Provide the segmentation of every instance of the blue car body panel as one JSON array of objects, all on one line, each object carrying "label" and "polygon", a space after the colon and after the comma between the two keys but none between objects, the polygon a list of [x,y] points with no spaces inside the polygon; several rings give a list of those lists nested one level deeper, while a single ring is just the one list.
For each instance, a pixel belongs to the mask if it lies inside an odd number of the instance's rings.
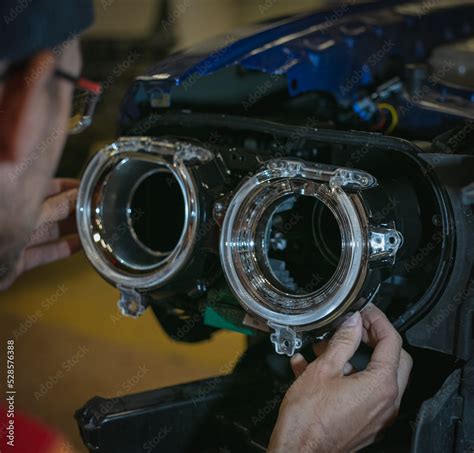
[{"label": "blue car body panel", "polygon": [[[431,51],[438,45],[465,38],[473,35],[474,19],[474,3],[451,2],[448,8],[421,2],[383,1],[358,5],[345,3],[332,9],[251,27],[237,37],[229,35],[201,47],[172,55],[156,65],[144,76],[137,79],[125,100],[122,112],[122,127],[129,118],[136,119],[140,116],[139,104],[158,98],[169,97],[160,107],[173,107],[173,94],[178,88],[192,89],[196,81],[210,76],[235,65],[245,70],[286,77],[289,96],[296,96],[311,92],[328,92],[342,105],[350,105],[356,101],[360,89],[377,83],[389,57],[398,58],[405,64],[425,62]],[[420,117],[420,109],[416,106],[402,120],[414,128],[429,125],[435,128],[450,116],[440,112],[430,112],[428,116]],[[437,82],[435,89],[442,96],[454,96],[469,107],[474,105],[474,92],[457,87],[445,86]]]}]

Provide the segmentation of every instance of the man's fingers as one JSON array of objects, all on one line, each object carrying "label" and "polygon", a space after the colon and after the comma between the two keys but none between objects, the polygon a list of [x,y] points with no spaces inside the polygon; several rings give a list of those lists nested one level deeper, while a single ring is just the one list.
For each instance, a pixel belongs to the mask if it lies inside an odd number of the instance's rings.
[{"label": "man's fingers", "polygon": [[344,322],[329,341],[325,350],[315,362],[331,367],[331,373],[343,374],[344,368],[346,364],[352,357],[360,344],[362,336],[362,325],[360,313],[356,312]]},{"label": "man's fingers", "polygon": [[362,317],[364,328],[367,332],[363,339],[374,349],[368,368],[381,368],[389,367],[392,369],[397,369],[400,361],[400,356],[402,345],[402,341],[400,336],[382,311],[370,303],[362,312]]},{"label": "man's fingers", "polygon": [[[394,352],[387,357],[392,357],[392,360],[386,361],[382,354],[378,354],[372,357],[374,361],[372,365],[387,363],[392,368],[399,366],[398,375],[398,382],[402,395],[406,387],[411,370],[412,364],[412,360],[406,351],[400,349],[400,354],[398,351],[398,345],[401,341],[400,337],[383,313],[383,312],[373,305],[369,305],[362,313],[363,328],[362,335],[362,341],[375,349],[375,348],[382,338],[388,340],[388,349]],[[329,342],[325,340],[313,344],[313,351],[318,358],[323,355],[329,346]],[[353,354],[343,366],[343,374],[347,376],[354,373],[356,371],[349,361]],[[383,350],[387,349],[384,341],[383,345]],[[382,361],[378,356],[382,355]]]},{"label": "man's fingers", "polygon": [[55,178],[51,180],[46,197],[50,197],[59,193],[62,192],[79,187],[80,182],[78,179],[68,178]]},{"label": "man's fingers", "polygon": [[308,365],[308,363],[301,353],[297,353],[291,357],[290,362],[293,372],[296,378],[297,378],[304,372]]},{"label": "man's fingers", "polygon": [[[323,340],[321,341],[317,341],[319,342],[313,344],[313,350],[316,357],[318,357],[323,354],[327,347],[329,342],[327,340]],[[352,363],[348,362],[344,365],[343,369],[343,373],[345,377],[357,371],[351,364]]]},{"label": "man's fingers", "polygon": [[[317,341],[319,342],[313,344],[313,350],[316,357],[318,357],[323,354],[326,349],[328,345],[328,341],[327,340],[323,340],[321,341]],[[350,362],[348,362],[344,365],[343,369],[343,373],[346,377],[347,376],[356,372],[356,369],[352,366]]]},{"label": "man's fingers", "polygon": [[44,201],[41,210],[39,220],[37,224],[39,226],[46,223],[58,222],[67,218],[75,209],[75,205],[77,197],[78,190],[76,187],[75,189],[71,189],[48,198]]},{"label": "man's fingers", "polygon": [[28,247],[58,240],[60,237],[77,233],[77,225],[75,217],[72,213],[68,218],[60,222],[48,223],[43,224],[36,228],[31,237],[26,247]]},{"label": "man's fingers", "polygon": [[328,340],[321,340],[323,341],[319,341],[313,344],[313,351],[316,357],[318,357],[324,353],[324,352],[327,348],[328,344]]},{"label": "man's fingers", "polygon": [[411,356],[402,348],[400,356],[400,362],[397,377],[398,388],[397,407],[400,407],[401,400],[407,386],[413,363]]},{"label": "man's fingers", "polygon": [[37,228],[36,228],[31,237],[26,247],[30,247],[36,245],[54,241],[58,239],[60,234],[59,222],[49,223],[41,225]]},{"label": "man's fingers", "polygon": [[350,362],[348,362],[344,365],[343,370],[343,372],[344,376],[348,376],[356,372],[357,371],[352,365]]},{"label": "man's fingers", "polygon": [[80,250],[81,246],[78,234],[54,242],[30,247],[24,250],[22,257],[22,271],[26,271],[39,266],[71,256],[74,253]]}]

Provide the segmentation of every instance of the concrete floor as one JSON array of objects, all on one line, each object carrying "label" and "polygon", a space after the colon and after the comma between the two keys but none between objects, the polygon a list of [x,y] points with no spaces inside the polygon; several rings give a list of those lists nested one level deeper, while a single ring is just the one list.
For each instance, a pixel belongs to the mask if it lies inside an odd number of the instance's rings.
[{"label": "concrete floor", "polygon": [[[244,348],[244,336],[227,332],[218,333],[211,341],[194,345],[175,343],[166,336],[149,311],[139,320],[122,318],[116,309],[117,291],[95,274],[82,253],[72,258],[31,272],[19,279],[9,292],[0,293],[0,341],[3,349],[7,338],[16,338],[16,400],[17,408],[43,421],[64,433],[78,451],[84,451],[73,416],[74,411],[95,395],[110,397],[186,382],[223,373],[229,370]],[[2,362],[2,376],[5,376]]]}]

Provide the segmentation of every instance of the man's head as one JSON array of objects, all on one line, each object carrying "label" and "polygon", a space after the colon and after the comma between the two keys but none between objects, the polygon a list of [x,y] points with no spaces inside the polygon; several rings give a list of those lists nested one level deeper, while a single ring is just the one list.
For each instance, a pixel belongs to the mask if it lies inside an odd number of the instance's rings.
[{"label": "man's head", "polygon": [[74,85],[71,81],[57,76],[58,70],[76,77],[81,73],[81,61],[78,34],[92,22],[92,6],[90,0],[2,0],[0,7],[0,21],[4,21],[0,29],[0,278],[12,270],[14,262],[33,230],[41,203],[46,193],[49,180],[54,174],[66,139]]}]

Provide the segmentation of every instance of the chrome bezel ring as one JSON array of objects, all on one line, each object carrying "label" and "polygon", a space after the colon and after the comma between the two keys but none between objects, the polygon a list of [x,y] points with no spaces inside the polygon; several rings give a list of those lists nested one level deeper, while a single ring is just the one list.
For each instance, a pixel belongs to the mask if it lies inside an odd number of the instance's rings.
[{"label": "chrome bezel ring", "polygon": [[[80,238],[86,255],[92,264],[104,278],[118,286],[142,290],[148,290],[160,287],[169,282],[186,264],[190,258],[195,244],[198,225],[199,201],[198,193],[193,175],[184,160],[176,158],[180,150],[179,143],[145,137],[125,137],[97,152],[90,161],[83,175],[78,195],[76,216]],[[145,247],[139,241],[135,241],[141,252],[148,254],[146,263],[135,262],[120,255],[114,249],[114,244],[105,242],[104,238],[107,227],[104,223],[104,196],[109,179],[121,166],[145,162],[149,173],[163,171],[169,172],[179,185],[184,203],[184,220],[182,232],[176,246],[168,253],[153,252]],[[125,198],[117,210],[123,210],[124,235],[135,236],[129,218],[130,204]],[[125,191],[133,195],[129,188],[136,187],[136,181],[123,181]],[[163,221],[166,222],[166,213],[163,213]]]},{"label": "chrome bezel ring", "polygon": [[[288,326],[294,326],[295,330],[301,331],[320,328],[334,320],[358,300],[367,275],[369,251],[368,246],[369,229],[367,216],[360,196],[356,193],[347,193],[343,188],[344,177],[347,172],[343,169],[308,163],[292,159],[268,161],[264,169],[245,181],[231,200],[226,213],[221,234],[220,247],[221,262],[230,287],[244,308],[251,314],[267,322]],[[262,272],[263,260],[257,253],[258,247],[262,247],[257,232],[267,209],[283,198],[293,195],[302,195],[316,197],[329,208],[336,219],[341,233],[341,257],[335,272],[328,282],[321,287],[307,294],[291,294],[274,285]],[[364,184],[376,184],[373,178],[360,172]]]}]

